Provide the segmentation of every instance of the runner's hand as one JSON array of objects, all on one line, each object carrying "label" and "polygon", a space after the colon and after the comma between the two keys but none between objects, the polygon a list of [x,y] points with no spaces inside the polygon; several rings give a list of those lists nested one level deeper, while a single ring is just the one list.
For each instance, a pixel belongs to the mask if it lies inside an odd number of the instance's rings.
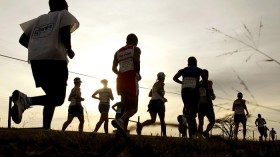
[{"label": "runner's hand", "polygon": [[141,75],[137,73],[136,72],[136,77],[139,82],[141,79]]},{"label": "runner's hand", "polygon": [[67,49],[67,54],[70,59],[72,59],[75,55],[74,51],[71,49]]}]

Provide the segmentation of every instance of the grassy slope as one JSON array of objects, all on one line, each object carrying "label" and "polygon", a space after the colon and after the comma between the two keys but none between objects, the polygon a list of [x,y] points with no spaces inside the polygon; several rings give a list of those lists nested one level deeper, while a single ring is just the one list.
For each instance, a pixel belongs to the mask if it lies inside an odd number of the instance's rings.
[{"label": "grassy slope", "polygon": [[106,135],[104,134],[98,134],[94,137],[87,133],[80,135],[76,132],[46,131],[35,129],[0,129],[0,156],[65,156],[69,157],[74,156],[135,156],[195,156],[213,156],[217,157],[222,156],[252,156],[256,157],[261,156],[279,156],[280,152],[280,141],[270,142],[242,141],[237,141],[225,140],[217,137],[206,140],[195,140],[183,139],[175,137],[168,137],[142,136],[130,135],[130,137],[126,139],[116,139],[113,134]]}]

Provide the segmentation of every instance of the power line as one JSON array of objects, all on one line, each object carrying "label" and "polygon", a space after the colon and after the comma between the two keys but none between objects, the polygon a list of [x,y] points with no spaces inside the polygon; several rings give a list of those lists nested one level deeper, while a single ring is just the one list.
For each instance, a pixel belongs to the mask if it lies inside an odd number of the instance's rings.
[{"label": "power line", "polygon": [[[93,76],[89,75],[76,72],[70,71],[68,72],[74,74],[75,74],[88,77],[96,79],[100,79],[100,78]],[[28,61],[20,59],[13,57],[12,57],[5,55],[0,54],[1,57],[3,57],[19,61],[24,62],[28,62]],[[176,95],[181,95],[181,94],[174,92],[165,92],[168,93]],[[138,88],[150,90],[150,88],[144,87],[140,87]]]},{"label": "power line", "polygon": [[[88,77],[96,79],[100,79],[100,78],[93,76],[89,75],[76,72],[70,71],[68,72],[74,74],[75,74]],[[257,104],[250,104],[258,107],[260,107],[276,111],[280,112],[280,110],[278,109],[273,108]],[[24,60],[13,57],[1,54],[0,55],[2,57],[3,57],[19,61],[26,62],[28,61]],[[181,95],[180,93],[172,92],[167,92],[166,90],[166,93],[168,93],[176,95]],[[150,90],[150,88],[144,87],[140,87],[138,88]],[[222,108],[226,110],[229,110],[220,106],[216,105],[217,107]],[[220,97],[219,97],[221,99],[225,99]]]},{"label": "power line", "polygon": [[12,57],[0,54],[0,56],[12,59],[24,62],[28,62],[25,60],[24,60]]}]

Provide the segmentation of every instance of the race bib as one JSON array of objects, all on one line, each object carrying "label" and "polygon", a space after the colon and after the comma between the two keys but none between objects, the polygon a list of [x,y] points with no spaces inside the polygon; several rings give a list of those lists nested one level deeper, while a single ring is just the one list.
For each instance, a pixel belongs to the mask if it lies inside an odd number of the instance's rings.
[{"label": "race bib", "polygon": [[206,89],[202,87],[199,88],[200,94],[200,96],[206,96]]},{"label": "race bib", "polygon": [[244,114],[244,107],[236,107],[235,110],[235,114]]},{"label": "race bib", "polygon": [[131,59],[127,59],[129,60],[124,60],[119,63],[120,67],[119,71],[120,69],[120,72],[125,72],[131,70],[135,69],[134,68],[133,60]]},{"label": "race bib", "polygon": [[183,79],[182,88],[189,88],[194,89],[196,86],[197,82],[196,78],[192,77],[184,77]]}]

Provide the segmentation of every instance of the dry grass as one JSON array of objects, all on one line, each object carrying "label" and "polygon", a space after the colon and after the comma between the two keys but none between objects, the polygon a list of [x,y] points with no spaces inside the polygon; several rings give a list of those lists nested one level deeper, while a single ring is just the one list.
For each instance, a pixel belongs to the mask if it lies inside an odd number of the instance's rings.
[{"label": "dry grass", "polygon": [[116,139],[113,134],[98,134],[94,137],[87,133],[79,134],[75,132],[47,131],[35,129],[0,129],[0,156],[65,156],[69,157],[73,156],[77,157],[82,156],[140,156],[191,156],[189,157],[205,156],[209,157],[213,156],[217,157],[222,156],[275,156],[280,154],[280,141],[270,142],[265,142],[261,143],[254,141],[239,141],[225,140],[219,137],[214,137],[208,140],[194,140],[171,137],[142,136],[132,135],[126,139]]}]

